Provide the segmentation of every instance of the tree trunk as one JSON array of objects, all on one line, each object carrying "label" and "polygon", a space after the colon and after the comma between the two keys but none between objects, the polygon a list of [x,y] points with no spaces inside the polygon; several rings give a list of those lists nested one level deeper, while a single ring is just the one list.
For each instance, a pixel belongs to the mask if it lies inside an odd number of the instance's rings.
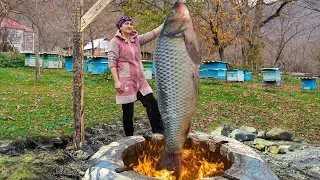
[{"label": "tree trunk", "polygon": [[224,52],[224,48],[223,47],[219,47],[219,52],[220,60],[222,61],[226,61],[225,58]]},{"label": "tree trunk", "polygon": [[241,48],[242,63],[243,68],[245,68],[247,66],[246,51],[245,47],[244,46],[246,45],[243,44]]},{"label": "tree trunk", "polygon": [[35,53],[34,51],[35,55],[35,78],[38,83],[40,80],[40,56],[39,58],[40,54],[39,56],[40,50],[40,38],[39,31],[35,39]]},{"label": "tree trunk", "polygon": [[92,32],[91,25],[89,25],[89,34],[91,45],[92,50],[91,53],[93,57],[95,54],[94,41]]},{"label": "tree trunk", "polygon": [[7,28],[3,29],[3,34],[1,34],[2,36],[1,51],[4,52],[8,52],[9,48],[8,47],[8,35],[9,33]]},{"label": "tree trunk", "polygon": [[213,38],[214,44],[215,45],[218,47],[218,51],[219,55],[221,61],[225,61],[224,50],[223,44],[220,41],[218,37],[218,33],[216,25],[212,20],[210,20],[210,24],[211,32],[214,36]]},{"label": "tree trunk", "polygon": [[83,4],[83,0],[76,0],[73,5],[74,5],[74,12],[73,23],[74,27],[73,36],[73,60],[74,58],[73,65],[74,70],[73,87],[73,96],[74,118],[74,127],[73,146],[76,150],[80,149],[84,142],[85,141],[84,136],[84,84],[83,61],[83,37],[80,31],[81,25],[81,21]]},{"label": "tree trunk", "polygon": [[251,37],[249,41],[249,57],[250,65],[252,70],[258,70],[258,69],[260,65],[257,64],[260,59],[262,58],[261,45],[261,34],[260,30],[261,26],[260,25],[262,17],[263,4],[263,0],[258,0],[256,6],[254,17],[254,19]]}]

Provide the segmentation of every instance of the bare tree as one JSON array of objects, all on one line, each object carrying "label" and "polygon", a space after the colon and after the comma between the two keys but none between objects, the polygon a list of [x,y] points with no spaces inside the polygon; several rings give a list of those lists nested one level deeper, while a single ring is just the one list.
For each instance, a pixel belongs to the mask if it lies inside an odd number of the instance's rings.
[{"label": "bare tree", "polygon": [[267,65],[272,66],[281,67],[285,71],[294,71],[298,70],[302,72],[317,72],[316,68],[318,63],[313,53],[314,47],[319,41],[319,37],[320,33],[318,31],[320,23],[319,16],[319,12],[307,7],[304,1],[295,1],[288,6],[284,7],[278,17],[267,23],[262,29],[264,41],[266,42],[265,53],[268,60]]},{"label": "bare tree", "polygon": [[[19,2],[15,1],[5,0],[0,0],[0,23],[2,23],[6,18],[6,20],[10,18],[10,16],[15,15],[13,14],[17,14],[21,13],[16,8],[20,5]],[[8,43],[9,32],[7,28],[3,28],[5,29],[1,29],[0,33],[1,39],[0,50],[3,52],[5,52],[9,50]]]},{"label": "bare tree", "polygon": [[21,11],[24,16],[28,18],[28,19],[32,24],[33,29],[36,31],[35,44],[35,52],[34,52],[36,56],[36,81],[40,81],[40,67],[39,54],[41,50],[41,38],[43,38],[43,34],[45,26],[48,22],[48,16],[52,15],[49,10],[50,9],[46,8],[49,3],[53,4],[53,0],[32,0],[26,1],[20,0],[21,6]]}]

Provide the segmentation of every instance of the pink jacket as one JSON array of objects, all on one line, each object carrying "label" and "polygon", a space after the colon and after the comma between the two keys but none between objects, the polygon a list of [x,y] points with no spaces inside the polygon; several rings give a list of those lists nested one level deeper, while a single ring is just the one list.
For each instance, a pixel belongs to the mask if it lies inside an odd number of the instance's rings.
[{"label": "pink jacket", "polygon": [[154,31],[149,32],[139,36],[137,31],[132,31],[130,40],[127,40],[121,36],[121,32],[117,31],[116,35],[110,42],[108,46],[108,50],[109,68],[116,67],[119,79],[122,84],[124,88],[124,92],[121,93],[117,92],[116,95],[116,104],[124,104],[131,103],[137,100],[137,92],[140,91],[143,96],[153,92],[151,88],[147,82],[143,72],[143,66],[141,60],[141,50],[140,46],[145,44],[156,38]]}]

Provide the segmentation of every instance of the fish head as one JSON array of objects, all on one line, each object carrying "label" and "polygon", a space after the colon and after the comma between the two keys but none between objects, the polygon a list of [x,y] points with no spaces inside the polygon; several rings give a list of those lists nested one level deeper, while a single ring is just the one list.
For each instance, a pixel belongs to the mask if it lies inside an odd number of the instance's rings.
[{"label": "fish head", "polygon": [[165,21],[163,29],[163,33],[170,36],[173,36],[182,32],[186,29],[191,22],[191,18],[189,12],[189,11],[185,5],[181,0],[178,0],[173,6],[167,16]]}]

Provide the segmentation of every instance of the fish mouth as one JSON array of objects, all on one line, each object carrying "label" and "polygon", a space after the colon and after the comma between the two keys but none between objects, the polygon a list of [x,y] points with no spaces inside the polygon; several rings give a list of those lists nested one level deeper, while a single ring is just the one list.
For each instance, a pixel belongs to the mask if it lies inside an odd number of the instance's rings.
[{"label": "fish mouth", "polygon": [[181,13],[185,15],[189,15],[189,12],[187,8],[183,2],[179,0],[179,1],[176,2],[173,7],[174,10]]},{"label": "fish mouth", "polygon": [[183,37],[183,33],[181,32],[175,33],[177,32],[168,32],[164,31],[163,34],[168,37],[173,38],[178,38]]}]

